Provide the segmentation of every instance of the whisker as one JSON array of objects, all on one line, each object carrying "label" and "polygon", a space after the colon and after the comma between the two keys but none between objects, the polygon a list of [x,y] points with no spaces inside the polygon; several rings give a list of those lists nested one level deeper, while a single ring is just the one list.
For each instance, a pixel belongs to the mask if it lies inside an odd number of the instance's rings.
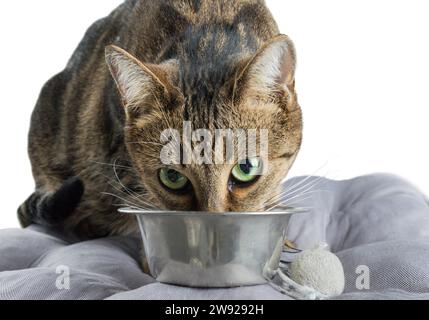
[{"label": "whisker", "polygon": [[143,141],[137,141],[133,142],[127,142],[127,144],[143,144],[152,145],[164,147],[166,145],[159,143],[155,142]]},{"label": "whisker", "polygon": [[[301,197],[307,196],[311,194],[319,193],[324,192],[331,192],[328,190],[323,190],[319,189],[315,190],[311,190],[312,186],[311,187],[299,194],[292,196],[294,197],[282,198],[278,200],[278,203],[274,204],[274,207],[287,203],[292,200],[297,199],[298,199]],[[305,198],[306,199],[312,198],[314,196],[309,197]],[[303,201],[303,199],[298,200],[301,201]],[[270,210],[270,209],[271,208],[267,209]]]},{"label": "whisker", "polygon": [[151,209],[138,207],[130,206],[126,204],[116,204],[113,206],[117,207],[122,208],[126,207],[132,210],[147,211],[151,211]]},{"label": "whisker", "polygon": [[266,204],[274,203],[276,200],[273,199],[277,199],[282,196],[295,189],[301,185],[301,184],[305,183],[309,180],[313,178],[317,179],[315,178],[318,178],[312,175],[309,175],[303,179],[293,184],[286,189],[280,192],[268,199],[267,198]]},{"label": "whisker", "polygon": [[[296,206],[297,204],[301,203],[306,200],[310,199],[313,197],[309,197],[301,199],[298,201],[288,202],[284,202],[277,204],[276,205],[272,207],[268,210],[269,212],[274,210],[279,207],[292,207],[292,208]],[[303,207],[299,206],[300,209],[308,210],[310,209],[314,209],[314,207]]]},{"label": "whisker", "polygon": [[[284,200],[282,201],[293,199],[297,197],[311,193],[314,193],[322,191],[321,189],[313,190],[312,189],[317,185],[320,183],[316,183],[312,185],[311,185],[304,190],[297,194],[296,192],[295,192],[285,195],[281,198],[278,200]],[[327,191],[326,189],[325,191]]]},{"label": "whisker", "polygon": [[[126,193],[115,186],[110,182],[108,181],[107,183],[113,188],[117,191],[121,193],[125,196],[130,196],[130,194]],[[135,201],[136,200],[139,203],[149,207],[154,207],[149,203],[135,197],[133,197]]]},{"label": "whisker", "polygon": [[[125,171],[134,171],[133,167],[118,164],[119,159],[115,159],[114,163],[108,163],[97,161],[90,161],[99,165],[108,166],[113,168],[115,179],[113,179],[100,171],[99,175],[103,176],[106,180],[107,184],[116,191],[124,196],[117,195],[110,192],[101,192],[101,194],[108,195],[125,202],[125,205],[147,210],[155,209],[157,207],[152,204],[146,201],[141,198],[148,194],[144,193],[140,195],[123,184],[120,178],[118,173],[118,169]],[[117,204],[112,204],[115,206]]]},{"label": "whisker", "polygon": [[[288,202],[295,199],[299,199],[301,197],[306,196],[317,193],[324,192],[321,190],[311,190],[304,193],[297,195],[294,196],[289,198],[279,200],[283,202]],[[328,192],[327,190],[324,191]]]},{"label": "whisker", "polygon": [[[96,161],[90,161],[96,164],[107,166],[109,166],[113,167],[114,165],[109,163],[105,163]],[[130,170],[134,169],[133,167],[129,166],[119,165],[115,165],[119,168],[126,169],[130,169]]]},{"label": "whisker", "polygon": [[132,202],[117,195],[110,193],[106,192],[102,192],[103,195],[111,196],[116,198],[125,202],[126,205],[130,205],[131,204],[132,206],[139,207],[138,205]]},{"label": "whisker", "polygon": [[[284,207],[294,209],[296,208],[301,209],[305,211],[307,211],[315,209],[315,207],[303,206],[305,207],[300,206],[296,206],[294,205],[299,203],[293,203],[289,204],[289,203],[287,204],[279,204],[279,207],[284,208]],[[272,209],[271,209],[268,211],[265,212],[271,212],[276,211],[274,210],[278,208],[276,207]]]},{"label": "whisker", "polygon": [[119,177],[118,173],[117,172],[116,166],[117,158],[114,162],[113,166],[113,170],[116,178],[119,184],[129,193],[131,194],[129,195],[133,195],[135,194],[134,191],[133,191],[124,185]]},{"label": "whisker", "polygon": [[303,192],[304,192],[318,185],[323,178],[324,177],[314,177],[314,179],[309,181],[305,184],[291,191],[286,191],[279,194],[273,199],[265,204],[267,206],[271,205],[276,202],[285,197],[293,195],[302,190],[305,189]]},{"label": "whisker", "polygon": [[[309,180],[310,179],[319,176],[325,177],[326,175],[327,174],[321,175],[318,173],[328,165],[329,161],[326,161],[321,167],[317,168],[314,172],[310,173],[307,177],[295,183],[290,186],[285,190],[283,191],[286,192],[292,190]],[[282,181],[282,184],[288,182],[287,177]]]},{"label": "whisker", "polygon": [[[125,186],[124,186],[119,177],[117,174],[116,170],[114,167],[115,176],[118,181],[116,181],[107,176],[103,174],[101,174],[102,176],[106,178],[108,184],[117,191],[121,193],[125,196],[130,196],[136,201],[146,206],[153,207],[155,207],[153,205],[139,198],[141,196],[136,193]],[[124,188],[126,192],[125,192],[121,190],[116,186],[112,184],[114,183],[118,183]],[[143,196],[145,195],[140,195]]]},{"label": "whisker", "polygon": [[[318,168],[308,175],[307,178],[310,178],[316,176],[320,176],[319,172],[323,169],[325,169],[329,163],[329,161],[326,161],[323,165]],[[289,177],[285,177],[283,181],[281,182],[283,183],[288,182]],[[325,176],[324,174],[323,176]]]},{"label": "whisker", "polygon": [[[314,176],[318,173],[328,165],[329,161],[326,161],[322,166],[317,169],[310,175],[299,181],[294,183],[285,190],[282,191],[270,198],[266,201],[266,205],[270,205],[274,203],[279,199],[285,196],[293,194],[309,185],[310,185],[310,182],[306,182],[314,178],[312,181],[314,183],[313,187],[317,185],[318,181],[322,179],[327,176],[328,172],[325,174],[318,176]],[[299,188],[297,188],[303,184],[305,184],[305,186],[303,186]],[[282,182],[287,182],[287,178]]]}]

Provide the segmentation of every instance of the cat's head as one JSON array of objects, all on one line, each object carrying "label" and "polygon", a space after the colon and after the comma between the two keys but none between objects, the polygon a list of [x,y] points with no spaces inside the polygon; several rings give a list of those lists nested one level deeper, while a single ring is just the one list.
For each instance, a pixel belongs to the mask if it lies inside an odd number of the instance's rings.
[{"label": "cat's head", "polygon": [[[106,53],[108,65],[119,89],[124,104],[126,116],[125,136],[128,152],[145,188],[149,194],[146,200],[156,207],[173,210],[191,210],[217,212],[226,211],[263,211],[265,205],[273,200],[296,157],[301,144],[302,134],[301,111],[297,101],[294,85],[294,76],[296,60],[294,46],[287,36],[280,35],[264,45],[256,54],[237,56],[229,60],[227,77],[217,77],[212,66],[191,67],[179,59],[172,59],[160,64],[152,64],[141,62],[125,51],[115,46],[107,46]],[[195,141],[187,144],[185,122],[192,130],[207,129],[195,133],[197,138],[206,132],[211,132],[213,140],[209,147],[213,150],[211,163],[206,157],[204,163],[184,159],[184,153],[190,151],[206,156],[206,152],[193,148],[202,143]],[[224,139],[225,146],[216,147],[216,129],[229,129],[235,133],[245,134],[249,138],[256,129],[256,148],[245,153],[240,152],[247,139]],[[168,144],[177,146],[180,154],[172,164],[165,161],[165,148]],[[232,141],[235,152],[222,162],[215,159],[220,154],[226,157],[226,145]],[[172,134],[169,140],[165,138],[166,129],[176,130],[177,135]],[[263,142],[268,152],[264,158],[261,154]],[[267,137],[267,141],[263,141],[261,137]]]}]

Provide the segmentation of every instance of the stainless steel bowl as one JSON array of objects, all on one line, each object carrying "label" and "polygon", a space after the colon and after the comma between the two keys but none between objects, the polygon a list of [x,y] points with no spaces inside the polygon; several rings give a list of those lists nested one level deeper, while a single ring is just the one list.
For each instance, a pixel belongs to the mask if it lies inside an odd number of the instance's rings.
[{"label": "stainless steel bowl", "polygon": [[194,212],[154,211],[140,211],[127,208],[119,210],[122,214],[134,214],[138,220],[143,240],[143,244],[150,272],[159,282],[194,287],[232,287],[263,284],[269,279],[278,268],[288,225],[291,215],[304,210],[287,208],[271,212],[214,213]]}]

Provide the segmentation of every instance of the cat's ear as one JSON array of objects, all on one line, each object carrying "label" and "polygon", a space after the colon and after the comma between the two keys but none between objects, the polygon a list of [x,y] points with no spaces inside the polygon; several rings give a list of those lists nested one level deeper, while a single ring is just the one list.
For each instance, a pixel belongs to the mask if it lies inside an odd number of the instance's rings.
[{"label": "cat's ear", "polygon": [[247,96],[251,95],[262,96],[281,91],[293,91],[295,82],[296,54],[294,46],[291,40],[286,35],[280,35],[274,38],[263,47],[251,58],[247,62],[239,77],[243,79],[244,83],[244,92]]},{"label": "cat's ear", "polygon": [[174,89],[171,83],[174,74],[177,70],[177,66],[173,61],[162,65],[147,64],[143,63],[121,48],[111,45],[106,48],[106,60],[111,73],[117,85],[125,106],[132,108],[139,108],[151,106],[152,101],[166,98],[173,93]]}]

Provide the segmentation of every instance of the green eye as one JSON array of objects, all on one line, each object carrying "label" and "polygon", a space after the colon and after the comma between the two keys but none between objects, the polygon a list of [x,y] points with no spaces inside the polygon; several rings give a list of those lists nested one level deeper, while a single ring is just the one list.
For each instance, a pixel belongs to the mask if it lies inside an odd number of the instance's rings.
[{"label": "green eye", "polygon": [[177,171],[172,169],[161,169],[159,175],[160,180],[163,185],[172,190],[176,191],[180,191],[184,189],[188,186],[189,181],[190,180]]},{"label": "green eye", "polygon": [[253,158],[251,159],[246,159],[246,162],[237,164],[233,169],[232,174],[233,178],[240,183],[248,183],[254,181],[260,174],[261,161],[257,158]]}]

